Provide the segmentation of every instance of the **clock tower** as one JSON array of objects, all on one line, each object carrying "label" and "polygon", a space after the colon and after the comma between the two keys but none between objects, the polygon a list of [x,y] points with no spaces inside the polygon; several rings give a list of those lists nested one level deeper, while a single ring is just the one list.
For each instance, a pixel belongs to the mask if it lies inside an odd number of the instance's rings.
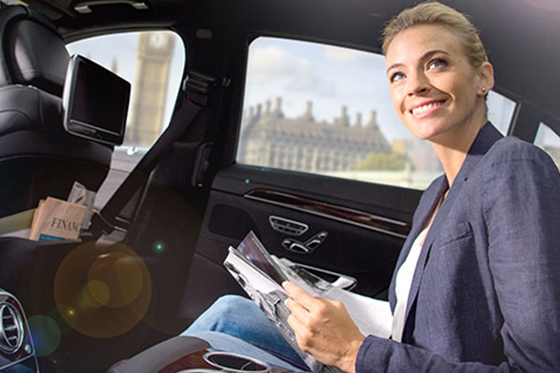
[{"label": "clock tower", "polygon": [[125,144],[141,147],[150,147],[160,134],[164,125],[163,121],[171,60],[174,50],[174,36],[171,32],[158,31],[140,33],[137,57],[137,67],[129,121],[127,126]]}]

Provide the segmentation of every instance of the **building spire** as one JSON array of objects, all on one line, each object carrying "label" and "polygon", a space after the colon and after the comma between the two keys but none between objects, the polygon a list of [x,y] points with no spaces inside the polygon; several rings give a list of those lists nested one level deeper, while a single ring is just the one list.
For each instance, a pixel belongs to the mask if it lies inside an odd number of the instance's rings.
[{"label": "building spire", "polygon": [[355,126],[358,128],[362,127],[362,113],[358,112],[356,115],[356,119]]},{"label": "building spire", "polygon": [[306,108],[304,114],[300,117],[304,120],[312,122],[315,120],[312,113],[313,104],[312,101],[307,101],[306,104]]},{"label": "building spire", "polygon": [[375,131],[379,131],[379,127],[377,123],[377,114],[375,110],[372,110],[370,115],[370,119],[366,126],[367,128]]},{"label": "building spire", "polygon": [[281,97],[277,97],[275,101],[275,111],[277,112],[281,112],[282,103],[282,99]]},{"label": "building spire", "polygon": [[283,118],[284,116],[283,112],[282,111],[282,99],[281,97],[277,97],[275,100],[275,106],[273,111],[272,114],[275,118]]},{"label": "building spire", "polygon": [[343,105],[341,108],[341,115],[340,117],[336,119],[336,123],[344,127],[349,127],[350,125],[350,123],[348,115],[348,111],[347,106]]}]

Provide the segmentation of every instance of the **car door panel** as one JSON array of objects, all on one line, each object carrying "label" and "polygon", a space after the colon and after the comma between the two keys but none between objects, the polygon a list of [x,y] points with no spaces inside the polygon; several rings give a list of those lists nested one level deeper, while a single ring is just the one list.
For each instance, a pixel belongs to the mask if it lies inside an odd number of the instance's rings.
[{"label": "car door panel", "polygon": [[[419,191],[308,174],[240,165],[234,165],[219,172],[214,181],[185,294],[185,300],[197,293],[204,293],[205,302],[200,302],[200,296],[195,296],[198,310],[193,310],[193,305],[189,306],[188,317],[194,317],[217,296],[233,292],[239,293],[240,287],[229,279],[229,274],[221,267],[229,245],[236,246],[251,229],[258,236],[270,253],[279,257],[285,257],[294,262],[358,279],[354,291],[370,296],[384,297],[401,247],[409,230],[413,211],[420,195]],[[291,250],[285,241],[307,243],[318,236],[323,240],[312,244],[310,252]],[[327,280],[336,280],[337,276],[322,273]],[[212,279],[212,284],[208,284],[202,279],[207,276]],[[283,228],[278,229],[278,221],[285,223]]]}]

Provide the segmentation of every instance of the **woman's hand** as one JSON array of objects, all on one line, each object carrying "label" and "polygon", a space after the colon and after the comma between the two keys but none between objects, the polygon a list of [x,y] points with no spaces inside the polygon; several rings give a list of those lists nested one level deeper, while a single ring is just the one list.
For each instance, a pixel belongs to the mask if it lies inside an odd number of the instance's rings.
[{"label": "woman's hand", "polygon": [[335,366],[346,372],[355,373],[355,363],[360,346],[365,338],[348,314],[343,304],[339,302],[311,296],[291,283],[286,282],[282,285],[290,297],[286,302],[287,308],[292,312],[287,321],[295,333],[297,343],[303,351],[310,354],[323,363],[330,366]]}]

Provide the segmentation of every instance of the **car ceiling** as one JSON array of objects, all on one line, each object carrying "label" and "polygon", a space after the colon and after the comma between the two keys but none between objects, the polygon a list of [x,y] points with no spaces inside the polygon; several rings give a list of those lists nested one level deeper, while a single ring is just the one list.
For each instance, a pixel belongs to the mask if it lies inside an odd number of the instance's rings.
[{"label": "car ceiling", "polygon": [[[409,0],[181,0],[145,0],[150,5],[147,11],[138,11],[125,4],[92,7],[93,13],[85,15],[77,13],[72,6],[80,2],[73,0],[28,0],[29,6],[46,15],[58,25],[61,32],[69,41],[96,33],[110,32],[121,29],[182,27],[211,29],[215,37],[244,34],[248,35],[261,33],[319,41],[379,52],[379,30],[390,18],[401,10],[420,2]],[[560,95],[555,93],[560,84],[560,3],[556,0],[442,0],[447,4],[470,15],[481,34],[496,72],[497,90],[525,105],[530,105],[545,113],[547,119],[560,123]]]}]

